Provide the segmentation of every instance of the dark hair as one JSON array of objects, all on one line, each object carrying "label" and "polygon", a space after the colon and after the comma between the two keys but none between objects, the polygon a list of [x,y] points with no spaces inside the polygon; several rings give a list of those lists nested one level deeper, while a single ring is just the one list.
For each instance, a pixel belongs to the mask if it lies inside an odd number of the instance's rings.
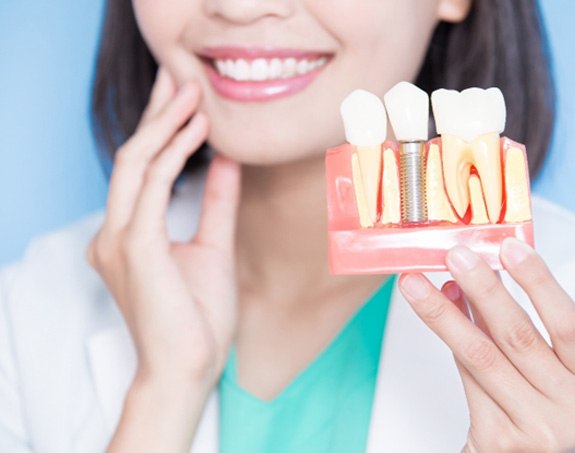
[{"label": "dark hair", "polygon": [[[535,176],[542,166],[549,146],[554,120],[554,91],[547,44],[540,12],[536,0],[525,0],[514,2],[507,0],[474,0],[469,15],[463,22],[454,24],[441,22],[435,30],[416,83],[429,93],[438,88],[462,89],[472,86],[484,87],[497,86],[502,90],[506,100],[508,114],[505,135],[526,145],[528,154],[531,175]],[[157,64],[147,47],[138,29],[130,0],[108,0],[94,83],[92,105],[94,130],[99,143],[111,154],[135,129],[148,99],[157,69]],[[201,153],[194,155],[187,166],[187,170],[205,158]]]}]

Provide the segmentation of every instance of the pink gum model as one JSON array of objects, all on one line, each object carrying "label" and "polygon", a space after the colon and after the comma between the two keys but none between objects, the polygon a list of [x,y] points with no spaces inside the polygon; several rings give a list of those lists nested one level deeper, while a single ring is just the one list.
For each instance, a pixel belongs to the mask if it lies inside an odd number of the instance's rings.
[{"label": "pink gum model", "polygon": [[[500,245],[506,237],[515,237],[533,246],[533,226],[531,220],[519,223],[504,223],[506,204],[504,187],[500,220],[494,224],[471,225],[469,208],[463,219],[458,218],[457,223],[430,221],[414,225],[401,223],[384,225],[378,222],[372,228],[361,228],[352,174],[352,156],[356,148],[348,143],[328,150],[326,156],[326,172],[328,219],[328,241],[331,272],[335,274],[375,274],[382,273],[442,271],[446,270],[445,259],[448,250],[457,245],[464,245],[477,253],[494,269],[503,269],[499,257]],[[504,185],[504,164],[507,151],[511,148],[520,148],[525,158],[525,147],[505,137],[501,138],[502,180]],[[399,162],[396,142],[386,141],[381,149],[393,149]],[[437,144],[441,151],[441,142],[439,137],[427,142],[426,155],[431,144]],[[524,168],[528,182],[528,169]]]}]

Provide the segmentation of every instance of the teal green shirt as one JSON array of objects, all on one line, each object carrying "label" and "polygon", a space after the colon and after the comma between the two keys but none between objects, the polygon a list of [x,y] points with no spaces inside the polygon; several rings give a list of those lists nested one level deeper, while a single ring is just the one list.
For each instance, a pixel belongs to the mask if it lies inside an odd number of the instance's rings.
[{"label": "teal green shirt", "polygon": [[232,350],[220,382],[220,448],[223,453],[269,453],[305,453],[309,452],[352,453],[365,451],[383,333],[395,278],[390,278],[348,321],[330,345],[271,401],[261,400],[240,387],[237,380],[235,351]]}]

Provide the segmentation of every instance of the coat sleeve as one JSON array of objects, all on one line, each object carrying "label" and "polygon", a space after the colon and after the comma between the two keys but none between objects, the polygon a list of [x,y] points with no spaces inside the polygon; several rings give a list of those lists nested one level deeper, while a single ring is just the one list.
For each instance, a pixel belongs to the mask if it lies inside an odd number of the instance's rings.
[{"label": "coat sleeve", "polygon": [[18,381],[11,336],[11,329],[8,312],[8,298],[10,297],[11,285],[16,276],[18,266],[13,266],[0,270],[0,452],[21,453],[28,453],[32,451],[26,431],[23,410],[21,403]]}]

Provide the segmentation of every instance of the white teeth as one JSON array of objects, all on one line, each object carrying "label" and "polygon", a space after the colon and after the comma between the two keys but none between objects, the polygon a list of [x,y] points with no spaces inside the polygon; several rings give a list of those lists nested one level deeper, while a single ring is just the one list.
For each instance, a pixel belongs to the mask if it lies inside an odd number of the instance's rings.
[{"label": "white teeth", "polygon": [[243,59],[231,60],[215,60],[214,65],[217,71],[221,76],[240,81],[259,81],[274,80],[282,78],[288,78],[306,74],[323,66],[327,63],[328,59],[324,56],[315,60],[297,60],[293,58],[282,59],[276,58],[269,60],[263,58],[259,58],[249,62]]},{"label": "white teeth", "polygon": [[490,88],[486,90],[473,87],[460,92],[453,90],[439,89],[434,92],[431,97],[438,135],[456,135],[469,142],[478,136],[490,133],[500,134],[505,129],[506,113],[505,103],[502,92],[497,88]]},{"label": "white teeth", "polygon": [[356,146],[374,146],[379,145],[386,140],[387,130],[387,115],[382,101],[375,95],[367,91],[358,89],[349,94],[344,100],[341,105],[340,111],[343,119],[345,132],[347,141]]},{"label": "white teeth", "polygon": [[251,64],[251,72],[250,70],[251,79],[257,81],[262,81],[268,79],[268,65],[264,59],[255,59]]},{"label": "white teeth", "polygon": [[441,89],[432,93],[432,104],[438,133],[442,136],[442,157],[446,191],[455,210],[460,217],[464,216],[470,204],[470,193],[468,185],[472,166],[476,169],[479,176],[490,223],[494,223],[498,221],[502,204],[502,178],[499,134],[504,130],[506,112],[503,96],[500,90],[496,88],[485,89],[471,88],[460,92]]},{"label": "white teeth", "polygon": [[247,61],[243,60],[238,60],[236,63],[234,70],[235,70],[235,75],[237,80],[240,81],[246,81],[250,79],[250,66]]},{"label": "white teeth", "polygon": [[387,112],[397,140],[402,141],[426,141],[428,137],[429,109],[429,97],[426,92],[414,85],[408,82],[402,81],[395,85],[384,97]]}]

